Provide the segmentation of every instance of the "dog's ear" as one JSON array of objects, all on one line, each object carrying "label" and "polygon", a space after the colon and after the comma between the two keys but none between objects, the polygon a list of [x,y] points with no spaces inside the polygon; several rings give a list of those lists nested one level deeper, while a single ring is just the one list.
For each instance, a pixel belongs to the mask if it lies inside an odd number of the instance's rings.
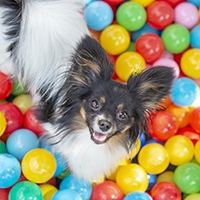
[{"label": "dog's ear", "polygon": [[69,74],[73,79],[81,84],[86,86],[91,85],[98,80],[103,80],[103,81],[111,79],[112,75],[113,75],[114,69],[113,64],[104,50],[101,46],[95,39],[88,36],[87,36],[82,39],[82,40],[78,45],[74,53],[72,61],[72,66],[71,70]]},{"label": "dog's ear", "polygon": [[169,94],[174,77],[173,69],[168,67],[157,66],[159,67],[154,67],[144,71],[141,73],[137,75],[133,75],[128,79],[127,86],[133,96],[134,100],[135,98],[139,106],[140,104],[141,112],[150,112],[154,110],[159,108],[159,104],[162,98]]}]

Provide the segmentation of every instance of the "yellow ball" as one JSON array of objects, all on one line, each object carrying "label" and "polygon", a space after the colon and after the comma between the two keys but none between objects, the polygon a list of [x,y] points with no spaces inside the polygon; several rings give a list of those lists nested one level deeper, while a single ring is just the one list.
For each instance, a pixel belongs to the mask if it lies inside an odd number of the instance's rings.
[{"label": "yellow ball", "polygon": [[53,195],[58,191],[56,190],[52,190],[48,191],[43,197],[43,200],[52,200]]},{"label": "yellow ball", "polygon": [[200,200],[200,193],[195,193],[197,194],[191,194],[186,197],[185,200]]},{"label": "yellow ball", "polygon": [[129,47],[130,41],[130,36],[127,30],[121,26],[116,24],[114,24],[109,26],[102,31],[100,35],[100,43],[103,48],[110,54],[113,55],[117,55],[123,52]]},{"label": "yellow ball", "polygon": [[122,191],[125,195],[131,192],[138,191],[142,191],[142,192],[146,191],[146,190],[148,186],[148,181],[147,174],[143,168],[140,165],[131,163],[125,166],[121,166],[117,172],[116,181],[117,185],[118,184]]},{"label": "yellow ball", "polygon": [[42,192],[43,197],[46,193],[47,193],[52,190],[55,191],[59,190],[54,186],[50,184],[42,184],[40,185],[39,186]]},{"label": "yellow ball", "polygon": [[32,101],[32,97],[31,96],[26,94],[21,94],[23,95],[20,95],[14,98],[12,103],[18,107],[21,111],[23,114],[33,105]]},{"label": "yellow ball", "polygon": [[200,49],[196,49],[194,48],[186,51],[182,56],[180,62],[180,66],[185,75],[186,75],[191,78],[200,78]]},{"label": "yellow ball", "polygon": [[144,70],[146,67],[146,63],[144,59],[139,53],[135,52],[126,52],[122,54],[117,58],[117,59],[115,63],[115,68],[117,76],[123,81],[126,82],[131,74],[137,74]]},{"label": "yellow ball", "polygon": [[175,166],[179,166],[180,165],[188,162],[191,161],[194,155],[194,146],[191,140],[185,136],[181,135],[177,135],[173,136],[166,141],[165,146],[166,149],[169,154],[170,159],[170,163]]},{"label": "yellow ball", "polygon": [[194,155],[197,162],[200,163],[200,140],[197,140],[199,141],[195,144]]},{"label": "yellow ball", "polygon": [[4,132],[6,128],[6,119],[2,112],[0,112],[0,136],[3,135]]},{"label": "yellow ball", "polygon": [[167,151],[163,145],[155,143],[151,143],[146,145],[140,150],[140,151],[138,155],[138,161],[139,163],[146,171],[147,172],[151,174],[159,174],[166,170],[169,164],[169,156]]},{"label": "yellow ball", "polygon": [[30,181],[37,183],[44,183],[51,179],[53,176],[56,170],[56,161],[53,155],[53,154],[46,150],[44,149],[38,148],[30,151],[26,154],[22,160],[22,171],[25,177]]},{"label": "yellow ball", "polygon": [[130,1],[138,3],[144,7],[147,7],[148,6],[156,0],[132,0]]},{"label": "yellow ball", "polygon": [[173,176],[174,178],[174,172],[172,171],[166,171],[157,176],[156,183],[163,182],[169,182],[174,183]]},{"label": "yellow ball", "polygon": [[127,158],[127,159],[131,159],[135,157],[139,151],[141,146],[141,144],[140,139],[137,139],[134,145],[133,146],[133,147]]}]

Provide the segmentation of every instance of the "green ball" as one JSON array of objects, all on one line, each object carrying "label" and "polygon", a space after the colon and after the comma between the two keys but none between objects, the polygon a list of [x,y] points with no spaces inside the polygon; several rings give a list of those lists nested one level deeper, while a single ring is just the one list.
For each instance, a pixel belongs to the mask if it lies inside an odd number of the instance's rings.
[{"label": "green ball", "polygon": [[56,178],[63,179],[69,175],[71,174],[71,172],[69,168],[66,168],[62,173],[57,176],[58,177]]},{"label": "green ball", "polygon": [[13,79],[15,80],[12,80],[12,89],[11,94],[15,96],[22,95],[20,94],[25,94],[27,90],[24,84],[18,80],[17,79]]},{"label": "green ball", "polygon": [[181,192],[188,194],[191,194],[196,193],[200,191],[200,166],[194,163],[186,163],[177,167],[174,172],[174,181],[176,185],[177,185]]},{"label": "green ball", "polygon": [[161,35],[162,40],[164,44],[165,49],[170,52],[174,54],[177,54],[182,52],[187,49],[187,48],[190,44],[190,34],[188,30],[188,29],[181,25],[177,24],[172,24],[170,25],[164,29]]},{"label": "green ball", "polygon": [[0,140],[0,154],[3,153],[7,153],[7,149],[5,143],[4,142]]},{"label": "green ball", "polygon": [[27,181],[22,181],[13,186],[9,193],[9,197],[8,200],[18,200],[22,199],[27,200],[31,199],[36,200],[43,200],[43,198],[42,193],[40,188],[37,184]]},{"label": "green ball", "polygon": [[117,22],[122,26],[129,31],[135,31],[140,29],[145,24],[147,16],[146,17],[146,12],[144,8],[139,4],[134,2],[126,2],[122,4],[121,4],[117,10],[116,17]]}]

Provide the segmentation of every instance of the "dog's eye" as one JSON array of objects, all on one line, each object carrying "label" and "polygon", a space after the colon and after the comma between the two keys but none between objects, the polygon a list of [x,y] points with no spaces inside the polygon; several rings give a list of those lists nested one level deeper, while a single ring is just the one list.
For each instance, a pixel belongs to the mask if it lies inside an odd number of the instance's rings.
[{"label": "dog's eye", "polygon": [[90,106],[93,108],[91,109],[97,110],[99,108],[99,104],[97,100],[92,100],[90,104]]},{"label": "dog's eye", "polygon": [[118,113],[118,117],[120,120],[124,120],[128,118],[128,113],[125,111],[121,111]]}]

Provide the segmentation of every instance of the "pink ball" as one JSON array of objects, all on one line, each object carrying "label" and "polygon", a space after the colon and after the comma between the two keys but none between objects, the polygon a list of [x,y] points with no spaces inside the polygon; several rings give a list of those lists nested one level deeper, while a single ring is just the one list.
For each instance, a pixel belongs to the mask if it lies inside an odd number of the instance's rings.
[{"label": "pink ball", "polygon": [[176,63],[177,62],[169,58],[161,58],[157,60],[153,63],[152,67],[153,66],[165,66],[170,67],[174,69],[174,76],[175,78],[174,77],[175,80],[179,77],[180,73],[180,69],[178,64]]},{"label": "pink ball", "polygon": [[171,53],[165,50],[161,56],[160,58],[165,58],[174,59],[174,55]]},{"label": "pink ball", "polygon": [[199,19],[198,14],[198,10],[196,6],[195,5],[188,2],[183,2],[179,4],[174,8],[174,12],[175,16],[174,21],[175,23],[180,24],[184,26],[189,29],[190,29],[195,26],[198,22]]}]

